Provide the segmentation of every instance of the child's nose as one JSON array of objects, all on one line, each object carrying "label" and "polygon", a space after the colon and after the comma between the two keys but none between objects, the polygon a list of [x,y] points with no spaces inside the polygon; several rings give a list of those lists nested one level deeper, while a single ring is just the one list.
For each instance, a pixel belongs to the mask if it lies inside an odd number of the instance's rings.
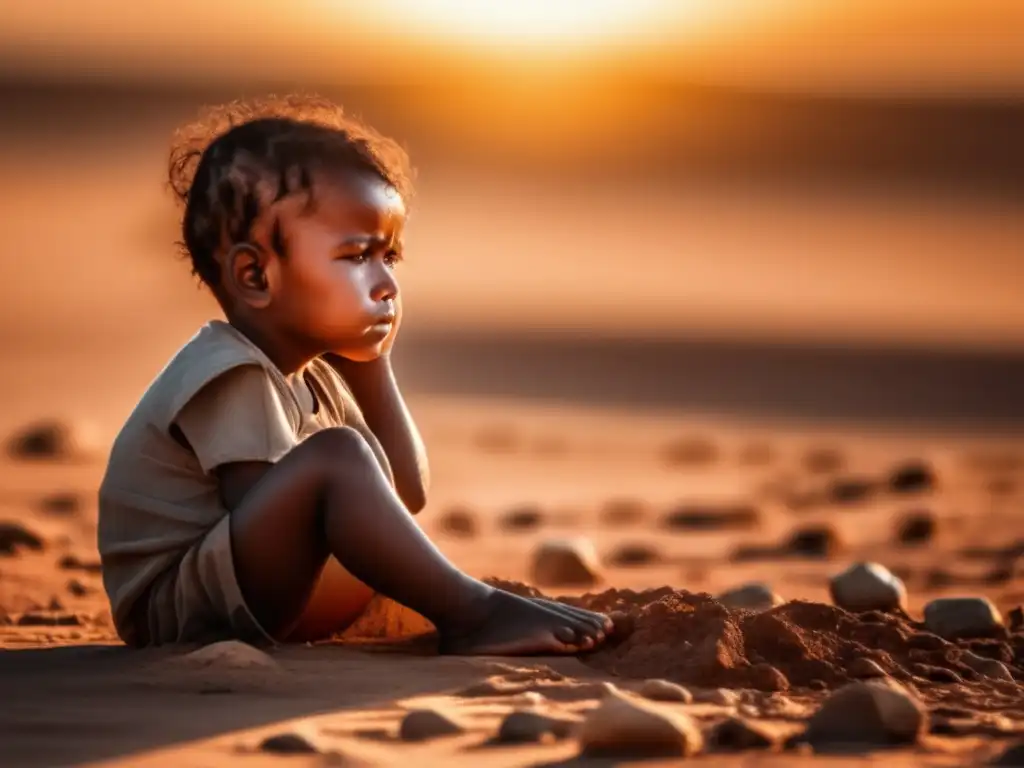
[{"label": "child's nose", "polygon": [[370,297],[376,302],[395,299],[398,294],[398,285],[392,272],[388,269],[384,269],[376,282]]}]

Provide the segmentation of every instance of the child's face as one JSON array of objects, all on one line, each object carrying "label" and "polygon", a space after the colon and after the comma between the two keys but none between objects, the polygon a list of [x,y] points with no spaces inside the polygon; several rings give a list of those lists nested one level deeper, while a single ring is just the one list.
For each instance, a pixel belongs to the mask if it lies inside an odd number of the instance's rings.
[{"label": "child's face", "polygon": [[333,183],[317,186],[314,211],[304,211],[305,196],[283,200],[274,210],[278,214],[286,254],[283,258],[275,254],[269,259],[266,271],[270,301],[265,310],[285,337],[316,352],[332,351],[361,362],[378,357],[396,322],[398,287],[393,268],[401,257],[403,232],[406,214],[402,199],[385,182],[369,175],[358,175]]}]

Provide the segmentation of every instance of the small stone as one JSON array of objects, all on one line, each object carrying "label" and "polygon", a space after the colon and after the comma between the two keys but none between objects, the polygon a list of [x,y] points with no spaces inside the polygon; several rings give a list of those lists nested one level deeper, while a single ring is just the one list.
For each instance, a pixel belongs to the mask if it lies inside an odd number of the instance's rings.
[{"label": "small stone", "polygon": [[440,519],[439,524],[442,531],[455,536],[467,538],[475,537],[479,532],[479,527],[476,516],[469,510],[457,508],[449,511]]},{"label": "small stone", "polygon": [[539,528],[544,521],[544,514],[540,509],[534,506],[521,506],[513,509],[504,514],[499,521],[499,525],[502,529],[510,531],[524,531]]},{"label": "small stone", "polygon": [[885,670],[875,661],[866,657],[858,657],[852,661],[847,669],[848,674],[852,677],[862,679],[883,678],[887,677]]},{"label": "small stone", "polygon": [[837,472],[844,468],[846,461],[842,451],[837,448],[828,446],[819,446],[808,449],[803,457],[803,465],[809,472],[817,474],[825,474]]},{"label": "small stone", "polygon": [[448,715],[436,709],[417,709],[407,712],[400,725],[399,734],[400,738],[405,741],[423,741],[464,732],[464,726]]},{"label": "small stone", "polygon": [[810,719],[806,735],[807,740],[817,749],[847,745],[885,746],[916,743],[928,730],[928,715],[920,702],[901,686],[894,683],[873,681],[851,683],[833,693]]},{"label": "small stone", "polygon": [[501,722],[496,738],[497,743],[537,743],[549,740],[563,739],[567,737],[575,723],[571,720],[555,718],[537,712],[520,710],[509,713]]},{"label": "small stone", "polygon": [[18,522],[9,521],[0,523],[0,555],[14,555],[21,549],[40,551],[44,550],[44,539]]},{"label": "small stone", "polygon": [[295,732],[285,732],[270,736],[261,741],[258,748],[261,751],[276,754],[319,754],[322,750],[315,743],[314,739],[310,736]]},{"label": "small stone", "polygon": [[728,505],[697,505],[689,504],[680,507],[666,515],[662,521],[665,528],[676,529],[712,531],[756,528],[760,523],[760,513],[756,507],[744,504]]},{"label": "small stone", "polygon": [[828,496],[833,503],[840,504],[849,504],[861,502],[867,500],[875,490],[874,483],[868,479],[851,477],[838,479],[831,486],[828,491]]},{"label": "small stone", "polygon": [[181,662],[189,666],[200,668],[239,669],[262,669],[277,670],[281,668],[267,653],[240,641],[230,640],[210,644],[181,657]]},{"label": "small stone", "polygon": [[647,505],[642,501],[634,499],[622,498],[608,500],[601,511],[600,518],[603,523],[610,526],[616,526],[634,524],[643,521],[648,515]]},{"label": "small stone", "polygon": [[102,573],[102,565],[100,561],[84,561],[73,555],[66,555],[59,560],[57,564],[60,569],[65,570],[78,570],[90,573]]},{"label": "small stone", "polygon": [[23,460],[79,460],[95,456],[97,449],[97,441],[92,429],[83,424],[76,424],[55,419],[37,421],[28,425],[10,438],[7,444],[8,454],[13,458]]},{"label": "small stone", "polygon": [[80,495],[73,492],[56,492],[42,498],[39,503],[40,509],[44,512],[53,515],[65,516],[77,514],[81,511],[84,505],[83,501]]},{"label": "small stone", "polygon": [[588,756],[690,756],[700,751],[703,745],[702,734],[694,720],[682,712],[658,708],[654,705],[620,695],[610,695],[605,698],[598,707],[588,712],[578,733],[582,754]]},{"label": "small stone", "polygon": [[902,464],[894,469],[889,478],[889,487],[892,492],[901,494],[922,492],[932,489],[935,484],[935,476],[931,467],[924,462],[912,461]]},{"label": "small stone", "polygon": [[926,509],[906,513],[897,523],[895,537],[898,542],[905,546],[920,546],[933,540],[937,532],[938,525],[934,514]]},{"label": "small stone", "polygon": [[755,582],[736,587],[720,594],[716,599],[728,608],[745,610],[755,612],[762,612],[783,604],[786,602],[767,585],[763,583]]},{"label": "small stone", "polygon": [[642,685],[639,690],[640,695],[650,700],[676,702],[688,704],[692,703],[694,698],[691,692],[683,686],[661,679],[647,679]]},{"label": "small stone", "polygon": [[93,590],[85,585],[77,579],[72,579],[67,582],[66,589],[72,595],[76,597],[83,597],[91,593]]},{"label": "small stone", "polygon": [[599,558],[592,542],[584,538],[549,540],[541,543],[534,552],[531,573],[535,583],[547,586],[574,586],[589,587],[598,584],[601,580]]},{"label": "small stone", "polygon": [[724,751],[741,751],[759,749],[776,749],[780,745],[783,734],[777,730],[761,722],[744,718],[730,717],[713,727],[709,740],[716,749]]},{"label": "small stone", "polygon": [[705,465],[713,463],[719,459],[719,450],[715,443],[709,439],[696,436],[676,440],[666,446],[663,453],[666,462],[671,465]]},{"label": "small stone", "polygon": [[607,559],[609,565],[624,567],[636,567],[661,562],[662,556],[657,548],[648,544],[639,542],[623,543],[610,553]]},{"label": "small stone", "polygon": [[829,559],[842,553],[845,547],[836,529],[828,525],[809,525],[795,530],[783,546],[783,552],[793,556],[818,559]]},{"label": "small stone", "polygon": [[833,577],[830,581],[831,598],[836,605],[846,610],[856,613],[871,611],[893,611],[899,609],[905,610],[907,595],[905,585],[885,567],[876,563],[862,562],[855,564]]},{"label": "small stone", "polygon": [[740,695],[733,690],[721,688],[711,689],[693,691],[693,698],[695,702],[725,707],[735,707],[740,703],[741,699]]},{"label": "small stone", "polygon": [[78,615],[71,613],[66,613],[55,611],[31,611],[23,614],[16,622],[18,626],[82,626],[82,621]]},{"label": "small stone", "polygon": [[980,674],[993,679],[1014,682],[1014,677],[1005,664],[997,660],[983,657],[969,651],[965,651],[961,656],[960,660],[972,669]]},{"label": "small stone", "polygon": [[971,597],[969,598],[941,598],[929,602],[924,608],[924,623],[927,629],[939,636],[950,640],[971,637],[986,637],[997,633],[1003,629],[1002,617],[993,603],[986,598]]}]

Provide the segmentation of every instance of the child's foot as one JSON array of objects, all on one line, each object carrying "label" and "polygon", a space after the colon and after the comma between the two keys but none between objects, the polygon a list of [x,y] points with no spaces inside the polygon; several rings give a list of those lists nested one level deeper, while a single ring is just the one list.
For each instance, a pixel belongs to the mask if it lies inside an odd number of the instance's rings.
[{"label": "child's foot", "polygon": [[541,602],[520,597],[495,588],[478,618],[460,626],[439,627],[440,653],[454,655],[542,655],[571,654],[590,649],[604,640],[605,634],[599,622],[548,606]]},{"label": "child's foot", "polygon": [[532,598],[533,601],[546,607],[590,623],[602,633],[599,641],[606,635],[611,634],[614,629],[614,623],[611,618],[603,614],[580,608],[553,600],[542,598]]}]

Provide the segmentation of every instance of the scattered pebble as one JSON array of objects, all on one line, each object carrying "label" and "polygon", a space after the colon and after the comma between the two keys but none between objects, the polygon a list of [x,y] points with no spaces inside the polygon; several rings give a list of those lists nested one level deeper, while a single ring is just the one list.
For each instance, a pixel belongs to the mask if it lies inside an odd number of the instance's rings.
[{"label": "scattered pebble", "polygon": [[721,603],[729,608],[760,612],[768,610],[785,602],[786,601],[773,591],[768,585],[761,583],[750,583],[726,591],[720,594],[716,599]]},{"label": "scattered pebble", "polygon": [[246,669],[259,668],[276,670],[280,668],[276,661],[264,652],[250,645],[239,641],[229,640],[210,644],[180,657],[183,663],[196,668]]},{"label": "scattered pebble", "polygon": [[830,592],[832,600],[836,605],[846,610],[856,613],[871,611],[893,611],[898,609],[905,610],[907,595],[904,583],[882,565],[870,562],[861,562],[853,565],[830,579]]},{"label": "scattered pebble", "polygon": [[652,545],[640,542],[633,542],[621,544],[609,554],[607,560],[610,565],[625,567],[641,566],[661,562],[663,558],[660,551]]},{"label": "scattered pebble", "polygon": [[496,738],[497,743],[535,743],[550,740],[557,740],[566,738],[575,724],[573,720],[556,718],[537,712],[520,710],[509,713],[501,722]]},{"label": "scattered pebble", "polygon": [[895,537],[898,542],[906,546],[917,546],[925,544],[933,540],[937,532],[938,525],[935,515],[927,510],[920,510],[907,513],[897,521]]},{"label": "scattered pebble", "polygon": [[456,508],[449,511],[439,519],[439,523],[441,530],[451,535],[468,538],[475,537],[479,532],[479,527],[476,515],[468,509]]},{"label": "scattered pebble", "polygon": [[692,703],[694,699],[693,695],[687,688],[672,682],[660,679],[647,679],[638,690],[640,695],[650,700],[676,702],[688,704]]},{"label": "scattered pebble", "polygon": [[941,598],[930,601],[924,608],[924,622],[927,629],[943,638],[950,639],[991,636],[1003,629],[1003,620],[998,610],[990,600],[980,597]]},{"label": "scattered pebble", "polygon": [[936,482],[934,472],[928,464],[920,461],[909,461],[895,468],[889,478],[889,487],[892,492],[902,494],[923,492],[932,489]]},{"label": "scattered pebble", "polygon": [[719,459],[719,449],[714,442],[706,438],[694,436],[695,437],[682,438],[672,442],[665,447],[663,454],[667,463],[671,465],[705,465],[713,463]]},{"label": "scattered pebble", "polygon": [[997,660],[983,657],[976,654],[970,651],[966,651],[961,655],[960,660],[976,672],[989,678],[1011,682],[1015,681],[1013,676],[1005,664]]},{"label": "scattered pebble", "polygon": [[882,678],[887,677],[885,670],[875,661],[866,657],[858,657],[851,662],[847,670],[848,673],[851,677],[861,679]]},{"label": "scattered pebble", "polygon": [[760,749],[776,749],[780,744],[784,735],[778,728],[774,728],[765,723],[745,718],[729,717],[712,728],[710,736],[710,742],[716,749],[726,751],[740,751]]},{"label": "scattered pebble", "polygon": [[828,498],[835,504],[850,504],[865,501],[871,496],[875,489],[875,485],[872,481],[865,478],[848,477],[837,479],[830,487],[828,491]]},{"label": "scattered pebble", "polygon": [[603,507],[600,514],[601,521],[605,524],[611,526],[629,525],[643,521],[648,516],[648,506],[642,501],[637,499],[618,498],[608,500]]},{"label": "scattered pebble", "polygon": [[39,421],[28,425],[10,438],[7,444],[7,452],[12,458],[24,460],[78,460],[88,458],[96,454],[97,441],[89,428],[84,425],[53,419]]},{"label": "scattered pebble", "polygon": [[19,626],[82,626],[82,622],[79,616],[73,613],[66,613],[58,611],[31,611],[23,614],[15,623]]},{"label": "scattered pebble", "polygon": [[754,528],[760,524],[760,514],[758,509],[752,505],[742,504],[709,505],[687,504],[667,514],[662,521],[664,527],[674,529],[716,531]]},{"label": "scattered pebble", "polygon": [[853,745],[885,746],[916,743],[928,729],[928,715],[920,702],[901,686],[890,682],[852,682],[833,693],[810,719],[805,738],[817,749],[830,746]]},{"label": "scattered pebble", "polygon": [[407,713],[400,723],[399,736],[403,741],[423,741],[440,737],[465,732],[464,726],[448,715],[436,709],[415,709]]},{"label": "scattered pebble", "polygon": [[829,446],[819,446],[808,449],[803,456],[803,465],[809,472],[817,474],[825,474],[837,472],[844,468],[846,461],[841,449]]},{"label": "scattered pebble", "polygon": [[521,531],[538,529],[544,521],[544,513],[536,506],[521,506],[513,509],[505,513],[499,520],[499,527],[508,531]]},{"label": "scattered pebble", "polygon": [[599,558],[592,542],[588,539],[581,538],[548,540],[541,543],[534,552],[531,572],[534,582],[547,586],[593,586],[601,581]]},{"label": "scattered pebble", "polygon": [[45,543],[42,537],[19,523],[11,521],[0,522],[0,555],[10,556],[23,549],[37,551],[44,550]]},{"label": "scattered pebble", "polygon": [[605,698],[598,707],[588,712],[580,728],[579,737],[581,751],[585,756],[612,755],[642,757],[649,756],[690,756],[700,751],[703,745],[702,734],[694,720],[686,714],[673,710],[665,709],[620,695],[612,695]]},{"label": "scattered pebble", "polygon": [[839,555],[845,550],[845,546],[835,528],[829,525],[809,525],[795,530],[783,546],[783,552],[792,556],[811,558],[829,559]]},{"label": "scattered pebble", "polygon": [[296,732],[284,732],[267,737],[257,746],[260,751],[276,754],[318,754],[323,751],[315,742],[312,736]]}]

